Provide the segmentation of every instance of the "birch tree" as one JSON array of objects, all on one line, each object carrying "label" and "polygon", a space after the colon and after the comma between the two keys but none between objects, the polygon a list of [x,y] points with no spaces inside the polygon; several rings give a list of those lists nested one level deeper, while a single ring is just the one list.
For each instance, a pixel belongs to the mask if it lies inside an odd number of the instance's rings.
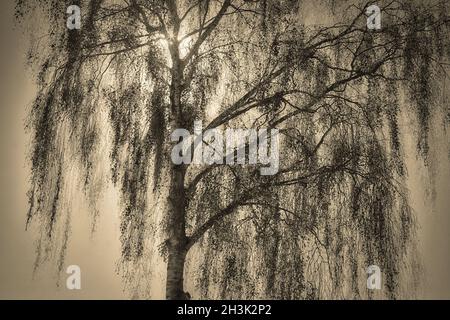
[{"label": "birch tree", "polygon": [[[365,289],[366,268],[373,263],[383,270],[386,297],[394,298],[401,294],[401,279],[409,272],[415,273],[414,247],[415,219],[409,205],[399,116],[405,111],[417,116],[417,154],[427,161],[431,112],[449,112],[435,100],[448,67],[448,3],[444,1],[377,1],[381,14],[381,29],[368,29],[371,1],[323,1],[331,10],[331,18],[306,23],[302,18],[312,1],[270,0],[167,0],[163,1],[121,0],[17,0],[16,16],[30,39],[27,58],[38,88],[27,124],[32,141],[30,152],[31,171],[27,225],[35,223],[39,229],[36,267],[49,259],[62,271],[70,230],[70,204],[65,197],[67,185],[79,185],[91,207],[93,229],[99,213],[95,204],[108,180],[120,190],[121,222],[121,262],[125,281],[133,277],[133,271],[147,256],[149,234],[157,233],[159,252],[166,264],[166,297],[171,300],[188,298],[184,284],[189,280],[196,287],[194,298],[266,298],[289,299],[339,297],[370,298],[373,294]],[[250,128],[279,129],[280,136],[280,168],[274,176],[260,175],[260,165],[174,164],[170,158],[172,132],[178,128],[192,129],[195,121],[202,121],[205,129]],[[68,6],[81,7],[81,29],[67,29]],[[34,34],[35,18],[45,22],[46,34]],[[101,164],[106,147],[108,169]]]}]

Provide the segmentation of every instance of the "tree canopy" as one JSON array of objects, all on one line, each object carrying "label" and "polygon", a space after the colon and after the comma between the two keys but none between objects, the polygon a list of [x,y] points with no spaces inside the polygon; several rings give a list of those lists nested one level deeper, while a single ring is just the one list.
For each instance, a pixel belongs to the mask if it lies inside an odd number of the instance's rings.
[{"label": "tree canopy", "polygon": [[[449,64],[449,4],[445,1],[380,1],[382,29],[368,30],[366,7],[374,2],[357,1],[227,0],[148,1],[120,0],[18,0],[16,15],[31,40],[27,59],[35,75],[38,91],[27,122],[32,141],[30,154],[31,168],[28,223],[36,222],[40,229],[36,265],[51,259],[61,272],[70,232],[71,203],[67,201],[71,185],[81,186],[91,207],[93,229],[99,213],[95,204],[106,184],[112,182],[120,191],[121,217],[121,271],[128,286],[143,298],[151,295],[148,278],[154,253],[167,258],[171,240],[182,227],[188,253],[184,273],[197,298],[364,298],[373,296],[365,287],[366,268],[374,263],[383,270],[386,297],[408,296],[401,281],[416,278],[420,270],[415,253],[415,217],[409,205],[402,135],[416,134],[417,154],[428,162],[430,117],[433,112],[449,113],[437,100]],[[260,176],[258,166],[208,165],[187,165],[181,170],[182,180],[174,180],[170,136],[174,128],[192,129],[195,120],[202,120],[205,128],[277,128],[280,132],[280,170],[273,176]],[[82,13],[81,30],[67,30],[67,6],[79,5]],[[175,197],[170,185],[181,182],[182,221],[173,218],[170,197]],[[417,119],[417,128],[402,129],[398,124],[403,113],[413,113]],[[320,8],[330,8],[328,13],[316,11]],[[37,34],[38,18],[43,32]]]}]

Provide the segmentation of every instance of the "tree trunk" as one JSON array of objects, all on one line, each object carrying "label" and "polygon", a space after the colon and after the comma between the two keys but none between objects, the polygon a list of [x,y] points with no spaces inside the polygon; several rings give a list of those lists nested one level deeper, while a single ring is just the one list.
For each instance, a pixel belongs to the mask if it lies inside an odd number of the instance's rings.
[{"label": "tree trunk", "polygon": [[[178,165],[172,164],[169,194],[168,198],[169,214],[169,227],[168,231],[169,235],[166,289],[166,299],[186,299],[187,296],[183,289],[183,279],[184,265],[187,252],[187,240],[185,227],[186,225],[186,191],[184,187],[185,174],[187,169],[185,164]],[[179,46],[176,37],[170,41],[169,48],[172,60],[171,77],[170,96],[171,108],[170,119],[172,132],[178,128],[182,128],[185,122],[183,118],[181,98],[183,78],[183,65],[180,59],[179,52]],[[173,33],[178,36],[179,22],[176,16],[176,10],[172,9],[172,17],[174,28]]]},{"label": "tree trunk", "polygon": [[183,283],[184,277],[183,279],[184,265],[187,251],[182,249],[178,250],[174,250],[170,250],[168,258],[167,270],[166,291],[166,299],[171,300],[184,300],[188,297],[184,291]]},{"label": "tree trunk", "polygon": [[185,232],[185,191],[184,187],[185,165],[172,165],[171,183],[168,200],[170,220],[169,225],[168,259],[167,268],[166,293],[166,299],[186,299],[183,287],[183,277],[184,265],[187,252],[187,238]]}]

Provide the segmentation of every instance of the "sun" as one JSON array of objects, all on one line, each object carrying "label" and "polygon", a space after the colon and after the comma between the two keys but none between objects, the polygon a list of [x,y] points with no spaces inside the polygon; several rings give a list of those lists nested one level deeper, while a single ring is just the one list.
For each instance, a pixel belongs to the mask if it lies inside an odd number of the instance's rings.
[{"label": "sun", "polygon": [[[177,38],[179,54],[180,54],[180,58],[183,59],[189,52],[192,46],[193,42],[193,37],[191,36],[184,37],[186,36],[179,35]],[[174,40],[175,36],[170,32],[169,31],[168,38],[166,34],[166,36],[159,39],[160,43],[168,50],[170,50],[170,44],[174,42]]]},{"label": "sun", "polygon": [[182,58],[182,59],[188,54],[190,49],[192,45],[193,40],[192,37],[186,37],[179,42],[179,46],[180,58]]}]

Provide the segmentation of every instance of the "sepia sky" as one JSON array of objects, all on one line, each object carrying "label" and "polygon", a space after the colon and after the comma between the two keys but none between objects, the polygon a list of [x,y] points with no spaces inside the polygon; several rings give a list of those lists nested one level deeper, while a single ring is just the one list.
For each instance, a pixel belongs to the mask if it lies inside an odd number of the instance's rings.
[{"label": "sepia sky", "polygon": [[[13,16],[14,1],[0,1],[1,20],[0,61],[0,131],[0,279],[0,299],[116,299],[132,297],[132,293],[124,291],[120,276],[116,273],[116,265],[120,255],[119,211],[116,192],[111,186],[100,200],[100,209],[102,213],[99,218],[97,232],[92,235],[90,231],[89,214],[82,198],[73,209],[71,236],[65,266],[75,264],[81,266],[82,282],[82,290],[68,290],[65,286],[65,276],[61,277],[58,288],[58,278],[52,267],[45,265],[39,268],[33,276],[33,265],[35,257],[35,248],[36,232],[32,229],[25,231],[29,169],[26,157],[30,139],[24,129],[27,111],[34,97],[35,89],[29,72],[24,65],[25,47],[19,31],[14,29]],[[438,125],[431,129],[431,158],[435,165],[430,169],[435,171],[436,184],[435,203],[432,202],[433,195],[429,192],[430,176],[427,170],[412,150],[415,146],[415,138],[408,136],[402,138],[406,148],[406,161],[409,175],[408,182],[411,202],[419,223],[418,235],[421,261],[425,270],[418,298],[450,298],[450,174],[449,149],[450,134],[444,132],[444,128]],[[414,127],[414,121],[404,114],[400,124],[405,128]],[[163,287],[156,284],[154,298],[164,298]],[[163,270],[155,266],[156,278],[163,277]],[[442,96],[442,103],[448,103],[450,89]],[[450,83],[446,83],[447,88],[450,88]]]}]

